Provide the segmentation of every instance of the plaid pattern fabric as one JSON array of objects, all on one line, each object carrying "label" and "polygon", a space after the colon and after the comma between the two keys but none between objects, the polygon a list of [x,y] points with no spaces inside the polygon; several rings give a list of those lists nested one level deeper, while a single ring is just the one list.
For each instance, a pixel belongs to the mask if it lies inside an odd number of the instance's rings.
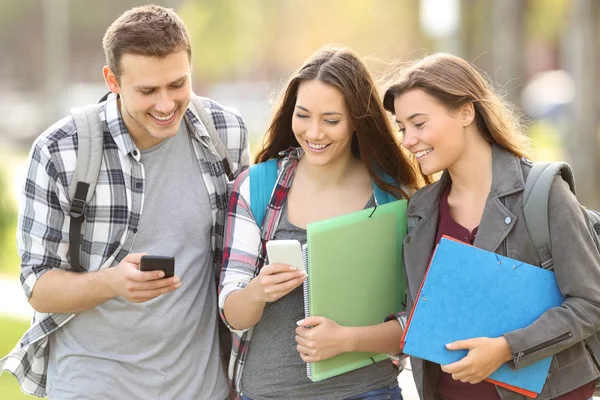
[{"label": "plaid pattern fabric", "polygon": [[219,310],[221,317],[233,334],[232,352],[230,358],[228,374],[232,384],[232,389],[236,391],[238,399],[242,373],[247,356],[253,328],[245,330],[236,330],[229,325],[225,317],[223,309],[226,297],[233,292],[244,288],[259,272],[265,261],[265,245],[267,241],[273,238],[281,216],[282,207],[292,182],[298,161],[303,153],[300,147],[280,153],[282,157],[278,164],[278,176],[276,185],[266,210],[262,230],[257,224],[251,211],[250,204],[250,186],[248,170],[240,175],[235,181],[226,218],[226,225],[223,268],[221,272],[219,291]]},{"label": "plaid pattern fabric", "polygon": [[[72,117],[67,117],[49,128],[34,142],[30,155],[28,171],[20,203],[17,237],[18,248],[21,258],[21,282],[27,297],[31,296],[34,285],[45,272],[54,269],[70,270],[68,249],[70,200],[68,190],[75,168],[77,152],[77,137],[75,124]],[[106,101],[98,104],[98,111],[104,126],[104,149],[102,165],[94,197],[86,207],[83,238],[81,249],[81,265],[89,272],[117,265],[128,253],[132,246],[140,219],[144,198],[144,175],[139,151],[132,140],[119,113],[116,95],[111,94]],[[48,335],[68,322],[76,314],[44,314],[35,312],[31,326],[11,353],[0,360],[0,374],[4,369],[15,375],[25,393],[41,397],[46,396],[46,375],[48,359]],[[221,267],[224,224],[229,184],[222,165],[223,161],[213,151],[214,146],[206,129],[193,110],[189,106],[183,119],[189,124],[195,152],[210,199],[214,229],[212,236],[213,268],[217,280]],[[247,131],[244,121],[236,111],[225,108],[212,100],[200,98],[230,154],[235,175],[247,169],[249,157]]]},{"label": "plaid pattern fabric", "polygon": [[[278,165],[278,176],[276,185],[266,210],[262,228],[258,226],[251,211],[249,172],[245,172],[236,179],[230,199],[226,220],[226,225],[223,268],[221,272],[219,291],[219,309],[221,317],[233,333],[233,345],[228,374],[238,399],[242,374],[251,340],[253,328],[242,330],[236,330],[229,325],[225,317],[223,307],[228,295],[247,286],[250,281],[258,274],[265,261],[266,252],[265,247],[266,242],[274,237],[276,229],[279,223],[284,203],[292,183],[298,162],[303,153],[302,148],[292,148],[281,153]],[[386,318],[386,320],[397,318],[403,328],[406,320],[404,312]],[[398,358],[395,354],[392,358]]]}]

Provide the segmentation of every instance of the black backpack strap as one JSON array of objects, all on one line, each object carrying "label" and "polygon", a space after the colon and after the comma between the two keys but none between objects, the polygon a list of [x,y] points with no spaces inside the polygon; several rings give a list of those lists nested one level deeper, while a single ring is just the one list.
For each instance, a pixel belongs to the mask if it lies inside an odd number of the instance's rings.
[{"label": "black backpack strap", "polygon": [[84,272],[80,262],[81,236],[81,230],[84,220],[84,211],[86,204],[86,199],[90,184],[83,182],[77,182],[76,191],[71,201],[71,204],[69,212],[70,219],[69,236],[69,242],[70,264],[73,272]]}]

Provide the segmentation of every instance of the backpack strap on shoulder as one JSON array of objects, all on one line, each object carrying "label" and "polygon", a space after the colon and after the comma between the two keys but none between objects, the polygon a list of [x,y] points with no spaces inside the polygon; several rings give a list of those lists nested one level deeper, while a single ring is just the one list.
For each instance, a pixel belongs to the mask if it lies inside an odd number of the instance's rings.
[{"label": "backpack strap on shoulder", "polygon": [[69,238],[69,250],[72,270],[79,273],[84,271],[80,263],[81,229],[84,219],[84,210],[94,194],[101,166],[103,154],[103,130],[96,104],[84,107],[71,109],[71,113],[76,126],[78,142],[76,164],[69,188],[69,194],[71,201],[69,213],[70,217]]},{"label": "backpack strap on shoulder", "polygon": [[[398,200],[394,195],[384,190],[378,186],[374,180],[372,180],[372,185],[374,194],[377,204],[381,205],[389,203]],[[394,180],[390,176],[383,172],[378,171],[378,177],[385,182],[392,185],[395,184]]]},{"label": "backpack strap on shoulder", "polygon": [[278,159],[274,158],[262,163],[251,165],[249,174],[250,184],[250,205],[252,213],[258,226],[262,229],[264,219],[267,207],[274,191],[278,176]]},{"label": "backpack strap on shoulder", "polygon": [[564,180],[568,183],[572,192],[575,193],[575,185],[572,171],[569,165],[563,162],[539,162],[534,164],[527,178],[525,185],[523,208],[524,217],[529,235],[540,261],[540,265],[544,268],[548,269],[552,269],[553,265],[552,251],[551,247],[548,216],[548,206],[550,190],[556,176],[561,175]]},{"label": "backpack strap on shoulder", "polygon": [[233,174],[233,163],[231,157],[218,132],[215,126],[212,118],[208,113],[201,100],[198,96],[192,93],[190,99],[190,103],[203,124],[205,126],[213,144],[215,145],[214,149],[219,157],[224,160],[223,165],[225,173],[230,181],[233,181],[235,178]]}]

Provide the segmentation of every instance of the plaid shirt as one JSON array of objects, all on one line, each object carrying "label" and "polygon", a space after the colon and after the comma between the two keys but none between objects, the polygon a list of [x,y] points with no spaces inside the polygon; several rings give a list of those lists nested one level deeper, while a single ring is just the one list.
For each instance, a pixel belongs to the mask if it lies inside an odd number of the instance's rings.
[{"label": "plaid shirt", "polygon": [[[277,182],[265,213],[262,230],[257,224],[251,211],[249,171],[244,172],[236,179],[230,199],[226,220],[225,243],[219,289],[219,309],[221,317],[233,334],[233,347],[229,365],[228,375],[239,398],[239,394],[242,374],[250,346],[253,328],[242,330],[237,330],[231,327],[224,316],[224,304],[228,295],[247,286],[250,281],[258,274],[265,261],[265,243],[273,238],[280,220],[284,203],[292,183],[298,162],[303,153],[302,148],[294,148],[280,153],[282,157],[279,161]],[[403,312],[386,318],[386,320],[397,318],[404,328],[406,318]]]},{"label": "plaid shirt", "polygon": [[[70,270],[68,249],[70,200],[68,190],[75,168],[77,152],[77,135],[73,117],[67,117],[46,130],[35,142],[31,150],[27,176],[20,203],[17,239],[21,260],[21,280],[26,296],[30,297],[35,284],[44,273],[53,269]],[[81,246],[81,265],[89,272],[117,265],[128,253],[132,246],[140,219],[144,200],[144,173],[138,150],[127,130],[118,109],[116,95],[111,94],[106,101],[98,104],[98,111],[104,127],[104,155],[95,194],[86,208],[83,239]],[[26,332],[14,350],[0,361],[0,374],[4,369],[15,375],[25,393],[45,397],[49,349],[47,336],[68,322],[76,314],[48,314],[35,312],[30,329]],[[216,279],[221,269],[224,221],[229,186],[222,165],[223,161],[212,151],[213,145],[205,127],[189,106],[184,115],[189,124],[195,152],[210,199],[213,222],[212,240],[213,264]],[[247,169],[249,159],[247,130],[244,121],[238,113],[208,99],[201,99],[232,159],[235,175]]]}]

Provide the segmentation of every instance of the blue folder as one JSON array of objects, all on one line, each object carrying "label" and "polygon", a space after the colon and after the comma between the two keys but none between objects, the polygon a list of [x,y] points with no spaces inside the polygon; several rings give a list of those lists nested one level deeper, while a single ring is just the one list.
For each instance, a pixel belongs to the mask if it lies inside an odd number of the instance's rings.
[{"label": "blue folder", "polygon": [[[444,346],[454,341],[478,337],[498,337],[509,331],[527,327],[548,309],[561,305],[564,301],[553,272],[515,260],[447,238],[442,238],[433,256],[404,336],[404,353],[443,365],[455,362],[466,356],[467,350],[449,351]],[[488,378],[492,382],[516,391],[520,388],[530,392],[540,393],[547,377],[551,361],[549,357],[516,371],[506,363]]]}]

